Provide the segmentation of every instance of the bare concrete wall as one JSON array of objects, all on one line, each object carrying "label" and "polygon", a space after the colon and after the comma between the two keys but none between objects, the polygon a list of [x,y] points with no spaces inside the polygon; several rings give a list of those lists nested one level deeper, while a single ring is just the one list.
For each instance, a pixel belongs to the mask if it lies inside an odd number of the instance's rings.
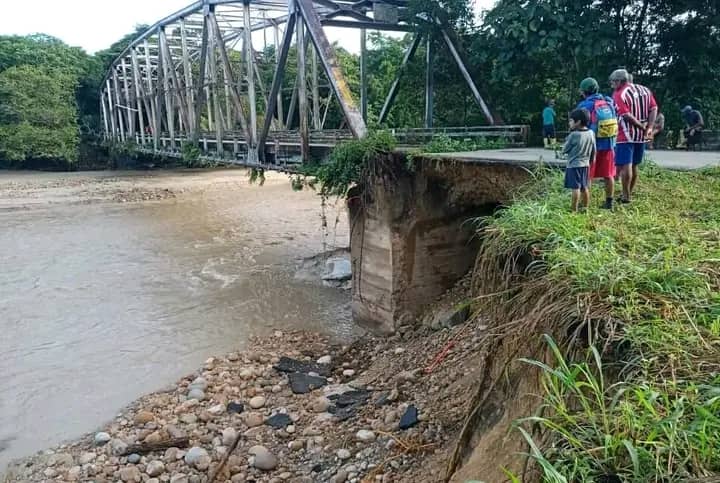
[{"label": "bare concrete wall", "polygon": [[474,266],[479,240],[470,221],[479,215],[488,214],[498,205],[508,201],[512,190],[528,179],[528,171],[514,164],[473,164],[444,159],[423,159],[415,159],[415,170],[373,181],[363,204],[356,196],[349,204],[351,223],[351,254],[353,266],[353,316],[358,323],[378,333],[392,333],[404,320],[411,321]]}]

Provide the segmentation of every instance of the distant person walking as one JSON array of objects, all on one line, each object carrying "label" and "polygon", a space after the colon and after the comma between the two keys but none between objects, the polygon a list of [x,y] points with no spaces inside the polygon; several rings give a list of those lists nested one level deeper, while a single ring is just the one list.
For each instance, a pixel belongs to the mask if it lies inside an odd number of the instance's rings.
[{"label": "distant person walking", "polygon": [[688,105],[682,109],[681,113],[686,126],[684,130],[684,135],[687,141],[686,145],[688,150],[697,150],[702,144],[702,135],[704,127],[704,121],[700,112]]},{"label": "distant person walking", "polygon": [[571,131],[567,138],[562,153],[567,156],[568,161],[566,165],[564,187],[572,191],[571,202],[571,210],[575,212],[581,207],[589,208],[590,194],[589,172],[595,161],[596,153],[596,143],[593,131],[588,128],[590,121],[590,113],[584,109],[576,109],[569,115],[569,127]]},{"label": "distant person walking", "polygon": [[590,165],[589,176],[589,185],[594,179],[603,178],[605,185],[605,201],[601,208],[612,209],[614,192],[614,178],[616,174],[615,157],[615,143],[618,132],[617,116],[612,99],[599,93],[599,85],[595,78],[586,78],[580,84],[580,91],[585,99],[578,104],[577,108],[587,110],[590,115],[590,122],[589,126],[595,135],[597,152],[595,162]]},{"label": "distant person walking", "polygon": [[547,149],[555,147],[556,143],[555,122],[557,117],[554,108],[555,103],[554,99],[550,99],[542,112],[543,124],[543,135],[544,147]]},{"label": "distant person walking", "polygon": [[623,69],[617,69],[610,76],[610,83],[614,90],[613,97],[619,121],[619,127],[615,152],[615,164],[619,170],[619,174],[622,185],[621,203],[629,203],[638,180],[638,166],[642,162],[645,152],[646,143],[652,139],[654,126],[658,110],[657,104],[653,94],[647,87],[629,82],[629,73]]}]

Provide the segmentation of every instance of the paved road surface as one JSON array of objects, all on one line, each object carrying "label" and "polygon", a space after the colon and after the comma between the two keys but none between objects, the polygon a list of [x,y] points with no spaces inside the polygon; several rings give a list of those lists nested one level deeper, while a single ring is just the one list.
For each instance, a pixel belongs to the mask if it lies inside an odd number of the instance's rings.
[{"label": "paved road surface", "polygon": [[[435,154],[428,156],[442,158],[450,158],[468,162],[494,163],[509,162],[525,165],[534,165],[540,160],[551,165],[564,166],[567,161],[556,159],[553,151],[536,148],[518,148],[514,149],[504,149]],[[708,166],[720,166],[720,152],[697,152],[675,151],[658,151],[648,151],[648,156],[656,163],[665,168],[681,170],[697,169]]]}]

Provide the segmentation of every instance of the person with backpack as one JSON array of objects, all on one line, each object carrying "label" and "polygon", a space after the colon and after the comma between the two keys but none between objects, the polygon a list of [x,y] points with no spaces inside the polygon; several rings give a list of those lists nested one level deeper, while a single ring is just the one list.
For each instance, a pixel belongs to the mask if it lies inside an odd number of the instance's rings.
[{"label": "person with backpack", "polygon": [[614,192],[614,178],[616,174],[615,159],[615,142],[618,131],[618,125],[616,112],[612,98],[601,95],[598,82],[590,77],[583,80],[580,84],[580,90],[584,99],[578,104],[577,109],[586,109],[590,114],[590,129],[594,132],[596,141],[596,161],[590,165],[589,180],[603,178],[605,185],[605,201],[601,208],[612,209]]}]

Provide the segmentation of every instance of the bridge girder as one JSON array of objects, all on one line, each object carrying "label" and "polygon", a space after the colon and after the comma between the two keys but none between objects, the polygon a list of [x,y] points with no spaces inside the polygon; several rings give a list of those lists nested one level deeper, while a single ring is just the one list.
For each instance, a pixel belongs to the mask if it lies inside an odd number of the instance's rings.
[{"label": "bridge girder", "polygon": [[[106,138],[110,140],[136,142],[144,149],[179,152],[179,146],[189,143],[208,145],[208,136],[220,157],[226,157],[226,136],[232,137],[234,157],[244,159],[245,164],[257,164],[264,159],[270,130],[275,142],[292,120],[296,101],[300,106],[299,144],[304,161],[309,155],[310,137],[307,110],[312,109],[313,133],[323,129],[331,100],[337,102],[352,136],[359,138],[366,135],[367,72],[364,67],[366,30],[413,32],[415,28],[409,23],[406,0],[199,0],[156,23],[138,36],[113,63],[104,80],[101,103]],[[361,62],[362,66],[361,109],[357,106],[323,26],[353,28],[361,31]],[[282,87],[289,51],[295,37],[298,48],[298,74],[287,120],[283,123]],[[494,124],[493,118],[463,63],[452,32],[441,28],[442,35],[489,123]],[[407,52],[380,116],[385,119],[393,102],[404,67],[412,57],[420,40],[420,33]],[[259,57],[276,64],[272,84],[267,92],[257,64]],[[308,47],[312,56],[312,103],[307,102],[305,59]],[[322,67],[328,81],[327,98],[320,103],[317,63]],[[272,59],[267,58],[268,32],[274,46]],[[264,46],[259,54],[256,47],[260,42]],[[427,96],[432,95],[430,82]]]}]

